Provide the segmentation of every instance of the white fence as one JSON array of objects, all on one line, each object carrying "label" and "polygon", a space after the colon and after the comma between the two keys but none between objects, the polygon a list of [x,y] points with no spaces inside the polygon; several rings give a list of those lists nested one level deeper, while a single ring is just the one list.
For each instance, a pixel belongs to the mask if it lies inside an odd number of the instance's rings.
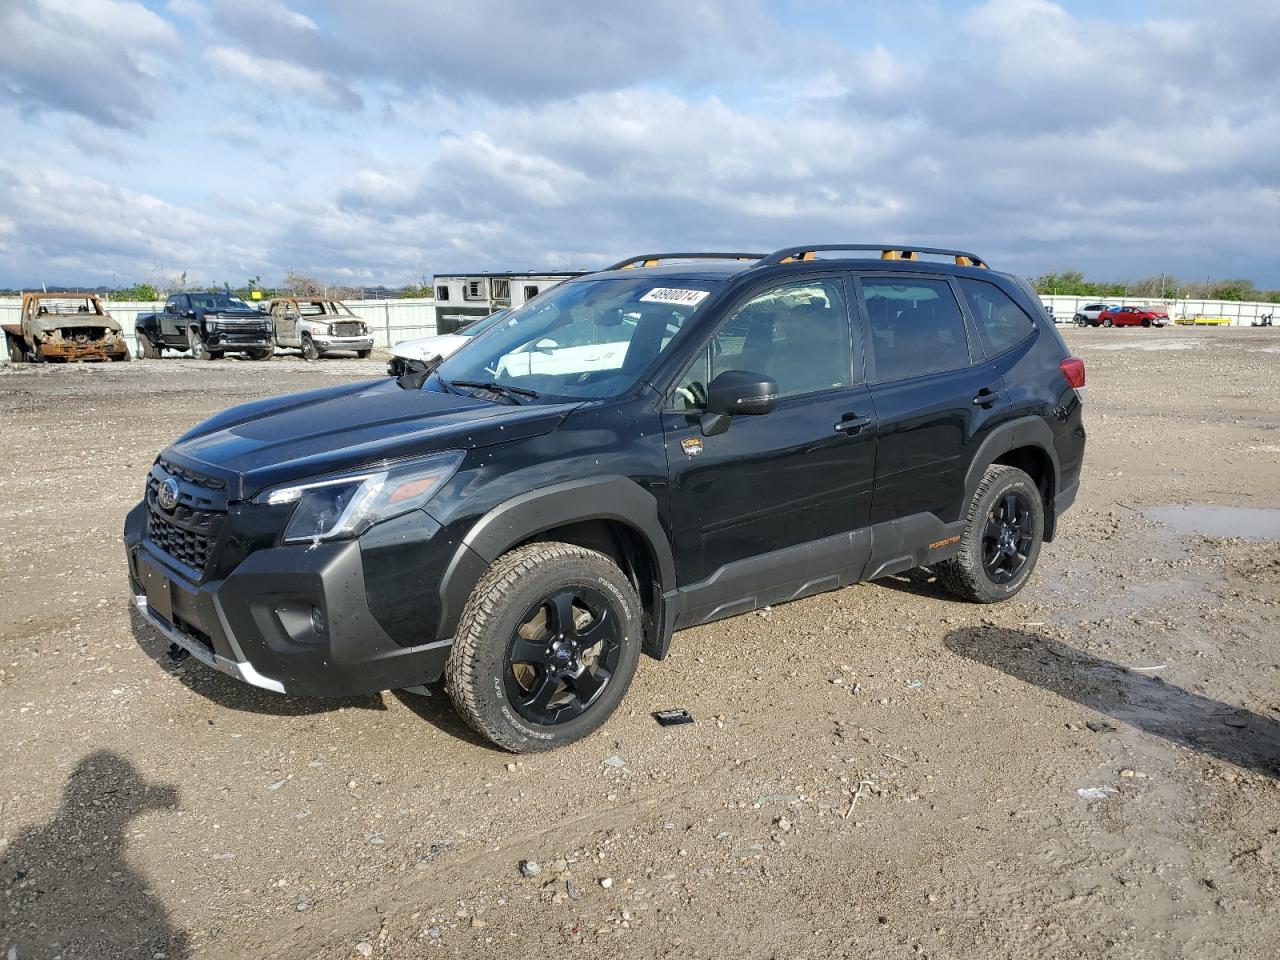
[{"label": "white fence", "polygon": [[[436,309],[434,299],[391,299],[384,300],[345,301],[346,305],[369,325],[377,346],[386,347],[403,340],[433,335],[436,331]],[[154,303],[121,301],[103,302],[113,317],[120,324],[132,349],[134,345],[134,321],[137,314],[162,310],[163,302]],[[20,322],[20,298],[0,298],[0,323],[8,324]]]},{"label": "white fence", "polygon": [[1184,317],[1190,318],[1197,315],[1205,317],[1226,317],[1232,321],[1232,325],[1247,326],[1265,315],[1280,313],[1280,304],[1251,302],[1122,297],[1116,298],[1041,295],[1041,299],[1051,311],[1057,323],[1071,323],[1077,310],[1087,304],[1104,303],[1115,306],[1133,305],[1140,306],[1154,306],[1166,309],[1171,321]]}]

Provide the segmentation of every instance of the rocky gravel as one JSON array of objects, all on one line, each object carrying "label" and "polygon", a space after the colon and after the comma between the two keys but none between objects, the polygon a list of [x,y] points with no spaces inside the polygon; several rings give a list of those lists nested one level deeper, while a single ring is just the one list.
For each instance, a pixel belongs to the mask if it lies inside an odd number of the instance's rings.
[{"label": "rocky gravel", "polygon": [[[0,490],[0,958],[397,958],[544,954],[589,957],[1273,958],[1280,884],[1280,546],[1267,522],[1280,515],[1280,336],[1271,330],[1065,330],[1069,345],[1088,362],[1088,455],[1081,495],[1027,590],[1007,605],[981,607],[953,601],[924,570],[679,633],[666,662],[643,661],[621,711],[597,734],[555,753],[514,758],[479,741],[455,718],[440,690],[318,702],[256,691],[190,661],[179,663],[129,609],[119,531],[154,453],[191,424],[234,402],[382,373],[378,361],[154,361],[96,366],[0,367]],[[661,728],[652,712],[686,707],[696,723]],[[1253,508],[1251,515],[1204,513],[1204,506]]]}]

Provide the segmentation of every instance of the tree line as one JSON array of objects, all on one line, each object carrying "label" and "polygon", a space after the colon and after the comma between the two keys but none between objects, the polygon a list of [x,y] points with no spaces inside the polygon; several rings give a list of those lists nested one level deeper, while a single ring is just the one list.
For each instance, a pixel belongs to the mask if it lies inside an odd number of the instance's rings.
[{"label": "tree line", "polygon": [[1039,294],[1107,298],[1149,298],[1261,302],[1280,303],[1280,290],[1265,290],[1257,288],[1252,280],[1244,279],[1188,281],[1164,273],[1128,282],[1088,281],[1080,271],[1069,270],[1045,274],[1032,280],[1032,285]]}]

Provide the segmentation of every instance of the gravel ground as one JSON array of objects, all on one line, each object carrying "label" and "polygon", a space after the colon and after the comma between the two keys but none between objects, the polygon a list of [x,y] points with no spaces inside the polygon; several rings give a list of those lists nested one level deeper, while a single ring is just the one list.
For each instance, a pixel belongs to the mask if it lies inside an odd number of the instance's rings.
[{"label": "gravel ground", "polygon": [[[1029,587],[1009,604],[985,608],[953,601],[924,573],[847,589],[678,634],[667,662],[643,661],[623,709],[596,736],[552,754],[515,758],[479,743],[454,717],[442,692],[319,702],[260,693],[193,663],[170,663],[165,645],[131,615],[119,531],[154,453],[189,425],[234,402],[381,372],[378,361],[164,362],[0,369],[5,448],[0,524],[0,957],[439,957],[542,953],[573,956],[1055,958],[1274,957],[1280,875],[1280,332],[1265,330],[1068,330],[1066,339],[1088,363],[1090,445],[1081,495]],[[697,724],[661,729],[651,710],[688,707]]]}]

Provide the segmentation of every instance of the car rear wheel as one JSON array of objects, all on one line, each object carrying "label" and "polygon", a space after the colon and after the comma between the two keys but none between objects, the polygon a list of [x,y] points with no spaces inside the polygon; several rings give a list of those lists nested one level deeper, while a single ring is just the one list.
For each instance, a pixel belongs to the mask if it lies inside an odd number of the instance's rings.
[{"label": "car rear wheel", "polygon": [[625,575],[608,557],[596,551],[564,543],[546,542],[522,546],[500,557],[478,583],[465,608],[446,668],[446,686],[456,708],[468,725],[500,747],[513,752],[544,751],[583,738],[598,728],[613,712],[627,690],[636,669],[642,638],[642,611],[638,597]]},{"label": "car rear wheel", "polygon": [[7,348],[10,361],[14,363],[22,363],[27,361],[28,357],[23,342],[18,338],[10,334],[6,334]]},{"label": "car rear wheel", "polygon": [[149,339],[146,335],[139,331],[136,334],[137,350],[139,359],[156,359],[161,356],[161,352]]},{"label": "car rear wheel", "polygon": [[321,353],[309,334],[303,334],[301,341],[301,349],[303,358],[309,361],[317,360],[321,357]]},{"label": "car rear wheel", "polygon": [[1009,599],[1024,587],[1035,567],[1041,547],[1044,527],[1044,506],[1040,491],[1029,475],[1012,466],[994,465],[987,468],[970,502],[959,552],[955,557],[934,566],[947,587],[959,597],[975,602],[988,603]]}]

